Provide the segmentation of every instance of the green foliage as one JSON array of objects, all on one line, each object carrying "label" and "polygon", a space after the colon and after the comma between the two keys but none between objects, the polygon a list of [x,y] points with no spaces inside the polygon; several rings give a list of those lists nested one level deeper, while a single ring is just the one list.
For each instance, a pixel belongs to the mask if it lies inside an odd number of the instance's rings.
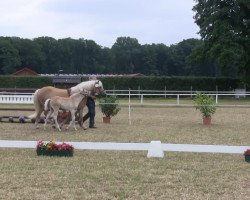
[{"label": "green foliage", "polygon": [[[136,38],[124,37],[118,37],[112,48],[103,47],[97,44],[92,40],[66,38],[57,40],[50,37],[39,37],[32,40],[15,37],[0,37],[0,74],[10,74],[24,67],[27,67],[39,73],[48,74],[54,74],[61,70],[65,73],[84,74],[126,74],[141,73],[146,75],[179,76],[191,75],[196,76],[214,76],[219,74],[215,72],[215,63],[206,63],[196,66],[188,64],[187,59],[193,49],[203,41],[196,39],[190,39],[184,40],[179,43],[169,47],[163,44],[149,44],[141,45]],[[1,52],[1,41],[9,45],[4,44],[6,51]],[[208,65],[212,70],[207,70]],[[225,74],[221,73],[220,76]]]},{"label": "green foliage", "polygon": [[210,59],[214,60],[221,66],[225,68],[237,69],[238,72],[243,74],[244,77],[250,77],[250,45],[249,30],[250,10],[249,1],[245,0],[232,0],[222,1],[206,0],[208,1],[200,0],[196,0],[197,4],[195,5],[193,9],[196,13],[195,17],[195,21],[200,28],[199,32],[201,36],[204,41],[204,45],[197,51],[193,52],[197,58],[197,62],[200,60],[206,61],[204,60]]},{"label": "green foliage", "polygon": [[199,110],[200,110],[201,114],[202,112],[203,117],[210,117],[215,113],[216,109],[214,99],[213,97],[206,94],[197,93],[194,99],[195,108]]},{"label": "green foliage", "polygon": [[99,105],[102,113],[107,117],[115,116],[120,110],[120,108],[117,102],[117,97],[115,96],[108,96],[101,98],[99,101]]},{"label": "green foliage", "polygon": [[7,74],[15,72],[16,68],[17,67],[21,64],[20,59],[18,52],[18,51],[9,41],[0,39],[0,74],[2,73]]},{"label": "green foliage", "polygon": [[[201,90],[214,91],[217,87],[219,91],[229,91],[237,88],[239,84],[239,80],[235,79],[225,78],[216,78],[194,77],[167,77],[149,76],[147,77],[103,77],[99,78],[102,82],[106,90],[111,90],[116,89],[120,90],[123,89],[128,90],[129,88],[134,90],[138,90],[138,88],[144,90],[190,90],[192,85],[192,91]],[[53,77],[31,77],[7,76],[0,76],[0,88],[40,88],[44,86],[53,86]],[[86,81],[89,79],[83,76],[82,81]]]},{"label": "green foliage", "polygon": [[118,89],[123,89],[128,90],[129,88],[135,90],[139,88],[145,90],[190,90],[192,85],[192,91],[199,90],[203,90],[212,91],[216,90],[216,86],[220,91],[227,91],[235,89],[238,85],[238,79],[222,78],[217,78],[195,77],[181,77],[153,76],[149,76],[145,77],[143,76],[141,77],[111,77],[113,78],[104,77],[100,78],[103,84],[105,89],[109,90]]},{"label": "green foliage", "polygon": [[10,76],[0,76],[0,88],[40,88],[44,86],[53,86],[52,79],[51,77],[30,77],[22,76],[24,77]]}]

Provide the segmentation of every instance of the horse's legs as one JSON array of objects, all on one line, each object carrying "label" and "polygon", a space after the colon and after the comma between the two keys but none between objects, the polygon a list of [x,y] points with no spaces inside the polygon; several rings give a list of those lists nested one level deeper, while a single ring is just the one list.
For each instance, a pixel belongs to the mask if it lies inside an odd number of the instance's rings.
[{"label": "horse's legs", "polygon": [[46,130],[46,126],[49,119],[53,112],[52,109],[50,109],[46,116],[44,124],[44,130]]},{"label": "horse's legs", "polygon": [[60,127],[62,128],[64,124],[69,123],[70,119],[70,115],[68,114],[66,118],[67,119],[62,120],[61,124],[60,122]]},{"label": "horse's legs", "polygon": [[81,127],[85,130],[88,129],[84,126],[83,119],[83,112],[84,106],[77,111],[79,113],[78,122],[80,126]]},{"label": "horse's legs", "polygon": [[72,119],[70,123],[67,128],[68,130],[69,128],[73,123],[73,125],[75,130],[77,130],[75,124],[75,110],[72,110],[70,111]]},{"label": "horse's legs", "polygon": [[52,115],[55,123],[58,130],[61,131],[60,127],[58,123],[57,118],[59,110],[57,107],[55,110],[54,108],[54,111]]},{"label": "horse's legs", "polygon": [[83,106],[80,110],[79,108],[78,114],[79,112],[78,124],[79,122],[80,127],[83,127]]},{"label": "horse's legs", "polygon": [[37,130],[39,128],[38,123],[40,121],[40,117],[43,111],[43,109],[39,108],[39,110],[35,120],[35,126]]}]

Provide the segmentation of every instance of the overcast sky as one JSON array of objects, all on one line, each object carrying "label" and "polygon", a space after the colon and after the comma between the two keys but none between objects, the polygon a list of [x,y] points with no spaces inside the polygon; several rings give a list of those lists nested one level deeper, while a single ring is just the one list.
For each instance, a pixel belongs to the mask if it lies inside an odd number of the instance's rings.
[{"label": "overcast sky", "polygon": [[81,38],[94,40],[98,44],[103,46],[110,47],[115,43],[117,37],[126,36],[137,38],[140,44],[164,43],[168,46],[189,38],[199,38],[198,32],[199,30],[193,19],[194,13],[192,10],[194,0],[103,0],[2,0],[0,3],[0,36],[17,36],[23,38],[34,38],[42,36],[49,36],[56,39],[70,37],[76,39]]}]

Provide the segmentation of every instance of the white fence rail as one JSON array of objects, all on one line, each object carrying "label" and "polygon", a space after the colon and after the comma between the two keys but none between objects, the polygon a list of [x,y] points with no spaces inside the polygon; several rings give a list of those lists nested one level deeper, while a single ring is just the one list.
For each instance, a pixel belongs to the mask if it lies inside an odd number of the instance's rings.
[{"label": "white fence rail", "polygon": [[[237,146],[215,145],[209,145],[187,144],[177,144],[161,143],[159,140],[158,146],[159,144],[162,151],[171,152],[186,152],[209,153],[220,153],[239,154],[243,154],[245,150],[250,148],[250,146]],[[151,143],[124,143],[102,142],[65,142],[73,145],[76,149],[83,150],[100,150],[123,151],[149,151],[152,146],[149,145],[155,141],[151,141]],[[35,149],[37,141],[26,141],[6,140],[0,140],[0,148],[30,148]]]},{"label": "white fence rail", "polygon": [[13,95],[0,95],[0,103],[5,104],[33,104],[33,96],[32,94],[28,95],[23,95],[15,94]]},{"label": "white fence rail", "polygon": [[[149,90],[107,90],[107,94],[109,95],[113,95],[130,98],[136,97],[141,100],[140,101],[140,105],[144,105],[144,99],[148,97],[158,97],[167,98],[171,97],[172,98],[176,98],[176,103],[172,103],[171,105],[184,105],[180,103],[180,99],[189,97],[191,98],[196,95],[196,92],[192,91],[171,91]],[[31,93],[8,93],[4,92],[6,93],[0,93],[0,104],[33,104],[33,94]],[[250,93],[241,90],[239,91],[220,92],[212,91],[203,91],[203,92],[215,97],[215,101],[217,105],[219,102],[219,98],[224,96],[229,96],[233,97],[237,99],[240,98],[244,98],[248,96],[250,96]]]}]

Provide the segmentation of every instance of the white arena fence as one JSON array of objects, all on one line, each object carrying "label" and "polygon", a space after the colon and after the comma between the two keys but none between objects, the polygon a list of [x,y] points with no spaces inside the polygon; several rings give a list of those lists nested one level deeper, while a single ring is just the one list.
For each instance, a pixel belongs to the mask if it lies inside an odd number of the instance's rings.
[{"label": "white arena fence", "polygon": [[[161,143],[161,141],[152,141],[149,143],[125,143],[103,142],[65,142],[72,145],[79,150],[96,150],[119,151],[147,151],[147,157],[164,157],[164,152],[188,152],[193,153],[191,152],[202,153],[222,153],[235,154],[239,154],[243,155],[244,151],[250,148],[250,146],[237,146],[215,145],[209,145],[187,144],[177,144]],[[28,141],[6,140],[0,140],[0,148],[30,148],[35,149],[37,142],[35,141]]]},{"label": "white arena fence", "polygon": [[[231,97],[236,99],[243,98],[250,96],[250,92],[246,92],[245,90],[238,90],[225,92],[211,91],[178,91],[156,90],[107,90],[107,94],[110,95],[115,95],[119,97],[129,98],[129,100],[128,104],[123,104],[126,105],[136,105],[163,106],[191,106],[194,104],[184,104],[180,103],[180,99],[185,98],[191,98],[196,95],[197,92],[204,93],[215,97],[215,101],[217,105],[219,103],[219,99],[223,97]],[[20,93],[0,92],[0,104],[33,104],[33,93]],[[144,102],[144,99],[149,97],[158,98],[174,98],[176,99],[175,103],[167,104],[148,104]],[[140,100],[140,103],[131,103],[130,100],[132,98],[136,98]],[[231,106],[233,105],[229,105],[227,106]],[[242,105],[238,105],[236,106],[240,106]],[[241,106],[245,106],[247,105],[243,105]]]}]

